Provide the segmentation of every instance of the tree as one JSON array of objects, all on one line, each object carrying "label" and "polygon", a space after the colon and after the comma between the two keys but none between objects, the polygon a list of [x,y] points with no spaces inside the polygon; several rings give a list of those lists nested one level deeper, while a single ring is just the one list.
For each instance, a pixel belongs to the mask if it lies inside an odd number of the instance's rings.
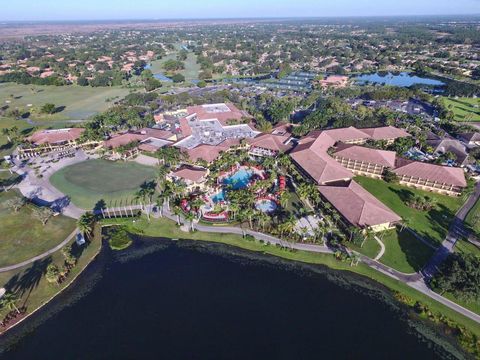
[{"label": "tree", "polygon": [[390,169],[389,168],[385,168],[383,171],[382,176],[383,180],[389,183],[397,183],[399,180],[397,174]]},{"label": "tree", "polygon": [[48,282],[52,283],[56,283],[58,282],[58,278],[60,273],[57,265],[53,264],[49,264],[47,268],[46,273],[45,275]]},{"label": "tree", "polygon": [[45,103],[41,108],[41,113],[48,114],[53,114],[55,113],[57,109],[55,105],[51,103]]},{"label": "tree", "polygon": [[17,308],[16,303],[18,299],[16,295],[15,294],[11,292],[6,292],[0,300],[0,306],[6,308],[10,310],[15,310],[19,315],[21,311]]},{"label": "tree", "polygon": [[439,270],[432,279],[430,284],[434,288],[438,289],[442,294],[446,292],[451,293],[456,297],[468,302],[478,301],[480,298],[480,258],[472,254],[453,253],[440,266]]},{"label": "tree", "polygon": [[83,213],[77,221],[77,226],[82,233],[88,238],[90,238],[93,232],[93,230],[95,222],[95,217],[92,213],[89,212]]},{"label": "tree", "polygon": [[71,245],[68,245],[62,248],[62,253],[65,259],[66,264],[71,265],[75,265],[77,260],[73,255],[72,253],[72,249]]},{"label": "tree", "polygon": [[16,213],[24,206],[26,202],[24,198],[22,197],[16,196],[6,201],[6,203],[7,207],[13,209],[14,213]]},{"label": "tree", "polygon": [[171,77],[171,78],[174,83],[180,83],[185,81],[185,77],[181,74],[176,74]]},{"label": "tree", "polygon": [[46,207],[35,207],[33,211],[33,216],[36,218],[41,221],[42,225],[44,225],[45,226],[49,219],[53,216],[53,212],[50,208]]}]

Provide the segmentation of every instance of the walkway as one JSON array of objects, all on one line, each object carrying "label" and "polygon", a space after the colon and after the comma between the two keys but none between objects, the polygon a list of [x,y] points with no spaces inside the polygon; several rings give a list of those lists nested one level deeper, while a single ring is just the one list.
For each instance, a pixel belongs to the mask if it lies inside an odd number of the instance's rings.
[{"label": "walkway", "polygon": [[374,259],[376,261],[377,261],[384,255],[385,251],[385,246],[383,242],[376,236],[374,236],[375,239],[380,246],[381,247],[380,251]]},{"label": "walkway", "polygon": [[0,268],[0,273],[5,272],[6,272],[17,269],[30,264],[34,262],[42,259],[54,253],[62,248],[69,243],[72,239],[78,232],[79,230],[76,228],[67,238],[53,248],[39,255],[32,258],[16,264]]}]

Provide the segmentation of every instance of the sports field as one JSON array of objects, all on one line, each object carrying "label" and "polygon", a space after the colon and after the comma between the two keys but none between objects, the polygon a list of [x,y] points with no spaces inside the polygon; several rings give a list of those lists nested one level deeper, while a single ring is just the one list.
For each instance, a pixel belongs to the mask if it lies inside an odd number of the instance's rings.
[{"label": "sports field", "polygon": [[143,182],[151,180],[155,178],[156,170],[154,167],[145,166],[131,162],[115,162],[100,159],[96,160],[90,160],[63,168],[50,177],[50,182],[59,190],[69,196],[74,204],[84,209],[92,209],[99,200],[104,200],[107,206],[118,206],[127,204],[131,204],[134,200],[134,195]]},{"label": "sports field", "polygon": [[64,240],[75,228],[75,220],[61,215],[52,217],[44,227],[41,222],[33,216],[35,205],[26,205],[16,213],[12,209],[7,206],[7,200],[21,196],[18,192],[11,190],[12,191],[0,193],[0,240],[0,267],[12,265],[31,258],[53,248]]},{"label": "sports field", "polygon": [[442,98],[449,111],[453,111],[455,120],[465,122],[475,122],[480,121],[480,98],[457,98],[459,99],[451,98]]},{"label": "sports field", "polygon": [[[127,95],[129,90],[118,87],[82,87],[73,85],[69,86],[47,86],[25,85],[10,83],[0,84],[0,106],[9,105],[10,109],[17,107],[31,111],[31,119],[37,121],[83,120],[97,113],[105,110],[109,107],[116,101]],[[52,103],[58,107],[66,107],[61,111],[52,115],[40,114],[39,108],[46,103]]]}]

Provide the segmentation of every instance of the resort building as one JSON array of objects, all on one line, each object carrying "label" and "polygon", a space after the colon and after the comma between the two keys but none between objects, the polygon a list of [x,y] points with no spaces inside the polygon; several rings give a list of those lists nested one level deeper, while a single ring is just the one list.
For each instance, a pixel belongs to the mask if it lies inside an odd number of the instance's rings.
[{"label": "resort building", "polygon": [[367,134],[369,139],[377,141],[381,140],[385,141],[389,144],[393,143],[397,138],[408,137],[412,136],[409,133],[402,129],[392,126],[384,126],[386,127],[364,128],[360,130]]},{"label": "resort building", "polygon": [[427,144],[433,148],[433,153],[437,156],[439,156],[450,152],[455,155],[455,163],[461,166],[466,165],[468,158],[468,154],[466,146],[464,145],[458,140],[448,137],[443,138],[427,140]]},{"label": "resort building", "polygon": [[59,151],[78,147],[80,146],[97,145],[97,142],[89,142],[80,144],[79,140],[84,130],[83,128],[67,128],[63,129],[39,130],[25,140],[33,146],[18,146],[18,152],[20,157],[30,157],[39,155],[41,153],[53,151]]},{"label": "resort building", "polygon": [[327,186],[319,186],[318,188],[321,194],[342,216],[347,222],[354,226],[362,228],[369,228],[376,232],[386,230],[391,228],[401,221],[401,217],[396,214],[356,182],[352,180],[347,185]]},{"label": "resort building", "polygon": [[281,153],[286,152],[292,148],[291,138],[288,134],[287,136],[284,135],[262,134],[253,139],[249,141],[250,145],[249,154],[253,156],[260,157],[274,157]]},{"label": "resort building", "polygon": [[471,148],[475,147],[480,146],[480,133],[476,132],[472,132],[468,133],[465,133],[459,134],[459,137],[460,141],[464,142],[467,146]]},{"label": "resort building", "polygon": [[354,145],[343,145],[338,146],[336,152],[333,154],[333,158],[346,168],[350,170],[357,175],[363,175],[381,178],[383,172],[386,168],[395,169],[396,156],[396,152],[375,149]]},{"label": "resort building", "polygon": [[[179,120],[179,126],[182,137],[183,138],[173,145],[188,151],[186,152],[194,155],[191,159],[198,157],[195,151],[191,150],[203,145],[208,145],[220,148],[214,149],[216,156],[222,151],[227,151],[226,146],[239,144],[240,140],[245,139],[252,139],[260,134],[251,124],[251,119],[246,113],[238,109],[232,104],[214,104],[195,106],[187,108],[188,115]],[[199,153],[203,153],[207,147],[203,147]]]},{"label": "resort building", "polygon": [[197,167],[193,167],[184,165],[167,175],[167,179],[173,182],[181,182],[185,184],[187,192],[192,192],[201,190],[205,188],[208,173],[207,169]]},{"label": "resort building", "polygon": [[462,189],[466,187],[467,185],[464,172],[461,168],[437,165],[426,163],[399,159],[397,163],[397,168],[393,171],[398,175],[400,184],[424,190],[448,195],[457,196],[461,194]]}]

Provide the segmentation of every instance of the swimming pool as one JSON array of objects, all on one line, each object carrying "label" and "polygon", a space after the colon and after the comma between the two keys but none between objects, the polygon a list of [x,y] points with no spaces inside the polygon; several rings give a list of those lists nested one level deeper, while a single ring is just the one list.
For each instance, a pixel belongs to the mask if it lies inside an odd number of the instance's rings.
[{"label": "swimming pool", "polygon": [[275,201],[268,199],[261,199],[257,201],[256,206],[257,209],[265,213],[269,213],[273,212],[277,209],[277,205]]},{"label": "swimming pool", "polygon": [[211,200],[215,203],[217,203],[225,201],[225,194],[223,190],[211,196]]},{"label": "swimming pool", "polygon": [[237,190],[246,188],[249,184],[252,177],[253,173],[251,170],[247,170],[243,168],[241,168],[231,176],[224,179],[223,180],[223,184],[226,185],[231,185],[231,186],[233,190]]}]

